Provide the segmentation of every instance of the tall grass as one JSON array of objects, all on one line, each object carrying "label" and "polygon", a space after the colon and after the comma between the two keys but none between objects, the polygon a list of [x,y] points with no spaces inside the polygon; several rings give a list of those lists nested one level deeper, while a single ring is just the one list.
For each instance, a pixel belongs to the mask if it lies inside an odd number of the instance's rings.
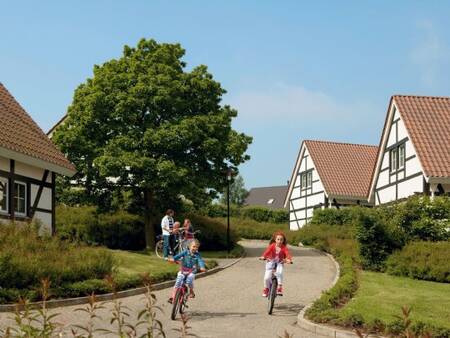
[{"label": "tall grass", "polygon": [[77,282],[89,279],[101,279],[112,272],[114,264],[113,256],[106,250],[102,248],[95,248],[69,243],[56,238],[46,237],[40,237],[35,229],[30,226],[0,225],[0,284],[3,289],[12,289],[33,290],[38,287],[42,279],[48,279],[52,286],[58,287],[64,284]]}]

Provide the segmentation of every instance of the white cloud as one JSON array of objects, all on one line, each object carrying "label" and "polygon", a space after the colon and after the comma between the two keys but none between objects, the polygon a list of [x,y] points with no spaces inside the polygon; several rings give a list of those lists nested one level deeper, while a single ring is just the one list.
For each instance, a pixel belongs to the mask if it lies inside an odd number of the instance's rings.
[{"label": "white cloud", "polygon": [[435,84],[440,72],[440,64],[450,55],[448,46],[445,43],[439,36],[432,22],[430,21],[422,21],[417,24],[420,32],[420,37],[410,54],[411,61],[419,69],[421,78],[425,85],[432,86]]},{"label": "white cloud", "polygon": [[310,90],[302,86],[291,86],[280,83],[267,88],[260,90],[245,91],[235,96],[229,98],[228,102],[239,111],[238,121],[245,122],[251,121],[257,124],[262,124],[278,122],[285,124],[308,121],[313,124],[321,123],[325,121],[328,125],[337,123],[343,124],[353,122],[369,115],[373,112],[373,108],[367,103],[356,101],[349,103],[340,101],[331,96],[319,91]]}]

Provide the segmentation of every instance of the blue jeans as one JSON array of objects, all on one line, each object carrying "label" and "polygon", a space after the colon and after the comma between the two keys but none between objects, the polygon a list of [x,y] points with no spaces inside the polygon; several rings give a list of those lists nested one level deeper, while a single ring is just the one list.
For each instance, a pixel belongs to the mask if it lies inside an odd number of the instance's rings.
[{"label": "blue jeans", "polygon": [[164,258],[167,258],[169,255],[169,245],[170,247],[169,238],[171,236],[167,235],[163,235],[163,254]]}]

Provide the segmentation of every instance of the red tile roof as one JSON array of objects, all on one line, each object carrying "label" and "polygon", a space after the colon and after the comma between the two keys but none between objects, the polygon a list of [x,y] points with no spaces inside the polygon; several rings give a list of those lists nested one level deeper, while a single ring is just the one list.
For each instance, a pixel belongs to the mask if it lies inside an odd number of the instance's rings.
[{"label": "red tile roof", "polygon": [[403,95],[394,95],[393,99],[399,111],[418,156],[426,176],[439,177],[450,177],[450,97],[407,96]]},{"label": "red tile roof", "polygon": [[35,158],[57,166],[62,167],[75,174],[76,170],[72,163],[68,161],[65,157],[48,138],[45,134],[20,105],[4,86],[0,82],[0,147],[4,148],[8,150]]},{"label": "red tile roof", "polygon": [[328,195],[355,197],[356,198],[367,198],[369,192],[372,175],[377,156],[378,146],[365,145],[319,141],[306,140],[305,143],[321,180]]}]

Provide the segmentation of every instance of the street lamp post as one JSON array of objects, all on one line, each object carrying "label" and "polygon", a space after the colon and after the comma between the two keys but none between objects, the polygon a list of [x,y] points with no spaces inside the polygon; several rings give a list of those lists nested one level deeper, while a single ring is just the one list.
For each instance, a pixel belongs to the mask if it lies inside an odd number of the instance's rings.
[{"label": "street lamp post", "polygon": [[230,184],[232,176],[232,171],[230,167],[227,170],[227,250],[228,256],[230,253]]}]

